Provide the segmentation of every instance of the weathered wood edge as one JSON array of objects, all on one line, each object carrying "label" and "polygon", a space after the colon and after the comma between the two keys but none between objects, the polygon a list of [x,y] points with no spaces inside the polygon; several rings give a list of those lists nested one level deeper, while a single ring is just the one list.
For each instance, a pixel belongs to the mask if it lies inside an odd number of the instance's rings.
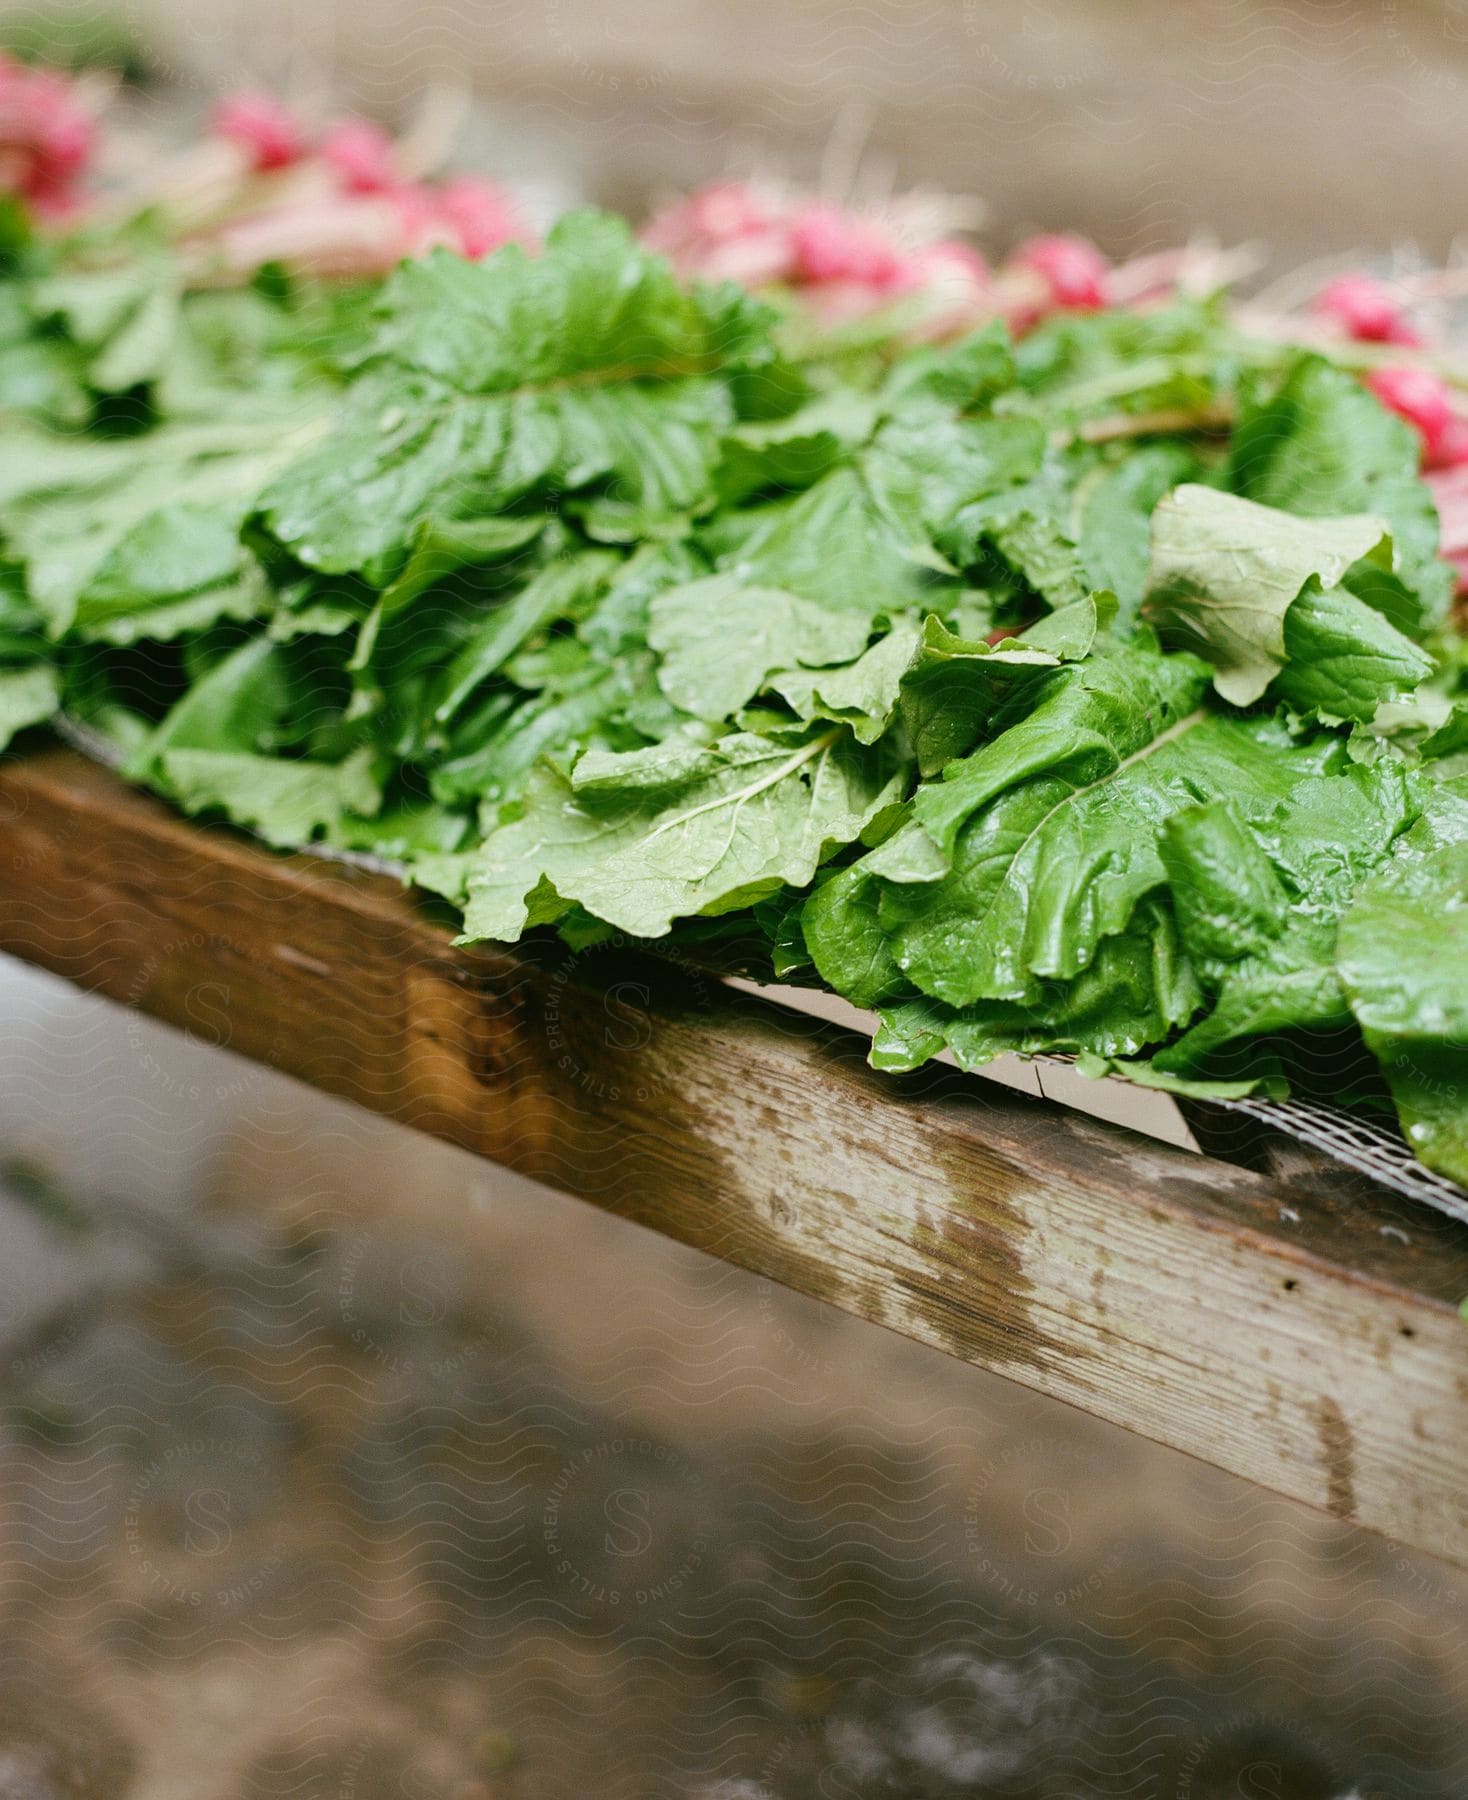
[{"label": "weathered wood edge", "polygon": [[1305,1156],[1269,1174],[1186,1154],[949,1072],[897,1080],[872,1074],[854,1035],[733,994],[678,954],[466,951],[392,883],[304,857],[276,856],[228,832],[200,829],[67,751],[0,764],[0,948],[172,1024],[197,1023],[204,1000],[228,1048],[552,1184],[657,1230],[1399,1540],[1468,1565],[1468,1335],[1455,1304],[1468,1290],[1468,1231]]}]

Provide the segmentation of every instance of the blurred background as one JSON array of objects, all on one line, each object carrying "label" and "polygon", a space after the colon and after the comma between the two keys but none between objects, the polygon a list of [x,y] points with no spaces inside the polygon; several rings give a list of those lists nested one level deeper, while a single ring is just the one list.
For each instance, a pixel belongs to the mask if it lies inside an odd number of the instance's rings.
[{"label": "blurred background", "polygon": [[1036,226],[1088,231],[1113,255],[1173,243],[1201,225],[1230,240],[1262,240],[1285,260],[1414,243],[1439,260],[1458,237],[1468,75],[1468,4],[1463,0],[929,0],[415,0],[123,0],[113,8],[0,6],[12,41],[116,36],[169,108],[253,81],[302,99],[326,89],[337,103],[401,125],[432,86],[469,89],[479,104],[469,140],[491,172],[641,211],[651,196],[734,170],[769,168],[805,179],[863,150],[876,181],[935,185],[988,202],[999,245]]},{"label": "blurred background", "polygon": [[[1455,1569],[1323,1518],[239,1062],[200,1031],[181,1037],[0,963],[0,1800],[803,1800],[813,1797],[1214,1800],[1411,1800],[1468,1793],[1468,1579]],[[1468,117],[1468,6],[1431,0],[1162,3],[1157,0],[651,0],[410,4],[405,0],[130,0],[111,11],[0,7],[0,36],[27,53],[125,67],[140,85],[122,102],[152,129],[186,135],[224,90],[262,84],[321,111],[358,111],[401,130],[428,113],[454,140],[456,162],[499,177],[542,216],[581,198],[633,210],[717,175],[759,173],[870,193],[927,186],[986,206],[985,241],[1000,248],[1035,228],[1082,229],[1115,256],[1171,245],[1198,228],[1258,244],[1277,268],[1356,252],[1453,257]]]}]

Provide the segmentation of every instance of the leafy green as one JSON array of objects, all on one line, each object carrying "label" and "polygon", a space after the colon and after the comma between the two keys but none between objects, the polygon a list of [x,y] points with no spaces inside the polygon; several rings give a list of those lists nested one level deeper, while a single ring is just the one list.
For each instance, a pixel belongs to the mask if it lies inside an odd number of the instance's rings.
[{"label": "leafy green", "polygon": [[558,488],[577,496],[593,535],[621,540],[676,529],[686,516],[712,505],[718,442],[734,418],[726,377],[730,369],[769,354],[763,314],[753,303],[682,289],[662,262],[639,248],[625,225],[605,215],[577,214],[560,221],[537,259],[510,245],[479,265],[440,252],[398,269],[383,291],[371,353],[330,437],[266,492],[262,510],[276,537],[311,567],[334,572],[361,570],[384,586],[399,572],[422,526],[489,516],[532,494]]},{"label": "leafy green", "polygon": [[1115,612],[1108,596],[1098,595],[1047,617],[1021,636],[994,643],[965,640],[933,616],[927,619],[921,644],[901,682],[901,702],[904,720],[921,774],[936,775],[949,761],[972,748],[1002,699],[1011,688],[1033,682],[1064,660],[1081,660],[1089,653],[1102,620]]},{"label": "leafy green", "polygon": [[1437,790],[1415,827],[1400,841],[1391,860],[1357,890],[1341,920],[1337,950],[1339,976],[1352,1011],[1388,1080],[1409,1142],[1422,1161],[1468,1186],[1468,791],[1462,784]]},{"label": "leafy green", "polygon": [[948,537],[955,554],[965,566],[984,565],[985,559],[996,559],[1047,605],[1058,608],[1074,604],[1088,593],[1088,584],[1070,522],[1073,489],[1080,465],[1060,454],[1047,454],[1030,478],[979,498],[958,512]]},{"label": "leafy green", "polygon": [[89,386],[103,393],[121,393],[162,377],[175,342],[182,300],[182,283],[177,271],[159,259],[145,258],[100,270],[53,274],[36,285],[32,309],[40,321],[55,320],[81,352]]},{"label": "leafy green", "polygon": [[1284,632],[1286,663],[1271,686],[1273,694],[1295,712],[1332,724],[1353,720],[1369,725],[1410,699],[1434,669],[1433,656],[1343,587],[1322,589],[1311,581],[1286,614]]},{"label": "leafy green", "polygon": [[1197,478],[1202,472],[1196,451],[1185,443],[1165,441],[1124,446],[1122,455],[1114,452],[1088,469],[1077,483],[1072,508],[1079,559],[1091,586],[1117,595],[1124,624],[1135,619],[1143,598],[1150,559],[1152,514],[1159,501],[1174,488]]},{"label": "leafy green", "polygon": [[788,493],[808,487],[870,437],[878,418],[878,402],[874,395],[843,389],[821,395],[790,415],[767,420],[753,420],[736,425],[723,439],[718,479],[720,498],[733,503],[766,489]]},{"label": "leafy green", "polygon": [[1207,1016],[1153,1059],[1160,1070],[1193,1075],[1238,1076],[1234,1046],[1251,1055],[1253,1041],[1282,1032],[1339,1025],[1349,1016],[1335,967],[1336,932],[1341,915],[1356,888],[1380,865],[1417,815],[1418,803],[1405,770],[1390,762],[1369,767],[1354,765],[1301,780],[1269,814],[1250,818],[1234,799],[1223,798],[1185,810],[1167,821],[1160,847],[1186,946],[1212,999]]},{"label": "leafy green", "polygon": [[660,595],[652,603],[649,643],[664,656],[660,680],[669,698],[682,710],[712,721],[731,717],[779,672],[847,665],[862,656],[873,633],[907,615],[962,608],[966,595],[941,545],[948,522],[973,495],[1011,490],[1044,455],[1044,433],[1027,420],[962,420],[920,393],[795,499],[771,513],[724,557],[718,574]]},{"label": "leafy green", "polygon": [[1379,564],[1350,573],[1345,583],[1404,629],[1415,630],[1439,620],[1446,611],[1453,591],[1452,573],[1438,556],[1438,522],[1431,494],[1418,474],[1419,446],[1413,429],[1383,407],[1353,376],[1316,357],[1303,358],[1279,388],[1243,411],[1232,439],[1224,483],[1234,494],[1308,519],[1365,513],[1385,520],[1398,558],[1395,576]]},{"label": "leafy green", "polygon": [[215,752],[247,750],[253,753],[272,749],[283,722],[290,714],[297,698],[288,653],[267,637],[251,637],[219,656],[208,670],[201,673],[135,749],[126,769],[137,780],[158,775],[164,754],[180,749]]},{"label": "leafy green", "polygon": [[865,651],[873,621],[866,610],[844,611],[778,588],[753,585],[731,571],[673,589],[654,600],[649,643],[662,657],[659,682],[672,704],[694,716],[716,722],[732,716],[762,689],[770,672],[793,666],[818,667],[852,662]]},{"label": "leafy green", "polygon": [[1087,314],[1059,312],[1026,337],[1016,348],[1017,391],[1004,397],[1005,406],[1039,412],[1072,425],[1118,413],[1206,410],[1237,396],[1244,376],[1258,359],[1259,347],[1244,343],[1228,325],[1217,302],[1179,302],[1163,308],[1134,312],[1119,308]]},{"label": "leafy green", "polygon": [[956,343],[902,349],[890,329],[804,334],[734,289],[689,288],[612,217],[565,218],[537,256],[512,247],[475,264],[440,252],[352,288],[265,276],[246,290],[194,292],[144,224],[122,241],[21,245],[0,284],[0,744],[61,708],[112,745],[132,779],[282,846],[316,841],[391,858],[463,912],[466,940],[554,927],[574,951],[621,931],[830,989],[881,1013],[871,1058],[881,1068],[1056,1052],[1184,1093],[1282,1092],[1284,1072],[1372,1047],[1425,1159],[1464,1178],[1468,1129],[1461,1061],[1467,666],[1413,437],[1346,371],[1240,335],[1216,303],[1057,317],[1015,343],[995,324]]},{"label": "leafy green", "polygon": [[1347,571],[1364,558],[1391,568],[1391,541],[1385,521],[1369,516],[1307,520],[1228,494],[1189,483],[1161,499],[1152,516],[1152,548],[1144,609],[1150,622],[1211,662],[1216,691],[1237,706],[1257,702],[1287,661],[1285,618],[1308,584],[1327,591],[1338,588]]},{"label": "leafy green", "polygon": [[1201,674],[1190,660],[1140,652],[1060,670],[1019,694],[1025,714],[917,793],[913,820],[944,856],[948,871],[938,880],[891,880],[883,891],[883,917],[900,966],[920,987],[953,1005],[983,998],[1030,1001],[1038,978],[1073,978],[1091,961],[1101,940],[1123,929],[1137,902],[1157,879],[1155,835],[1163,817],[1209,777],[1228,779],[1251,740],[1200,710]]},{"label": "leafy green", "polygon": [[[222,423],[166,425],[148,436],[146,455],[132,439],[66,439],[14,421],[7,426],[0,454],[0,528],[26,567],[28,591],[55,637],[69,632],[123,643],[137,636],[164,638],[258,609],[240,597],[240,587],[250,582],[254,562],[240,534],[265,482],[321,430],[321,414],[302,415],[294,405],[284,413],[267,411]],[[177,609],[185,600],[196,604],[181,618]]]},{"label": "leafy green", "polygon": [[52,717],[59,703],[60,685],[56,669],[44,663],[35,663],[19,668],[0,668],[0,749],[4,749],[17,733],[30,726],[44,723]]},{"label": "leafy green", "polygon": [[770,687],[804,721],[823,719],[849,725],[858,743],[875,743],[890,727],[906,673],[919,643],[919,628],[914,620],[900,620],[853,662],[832,670],[804,669],[781,672],[771,678]]},{"label": "leafy green", "polygon": [[40,330],[28,303],[29,296],[22,282],[0,283],[0,412],[28,415],[48,424],[76,427],[85,423],[91,412],[91,398],[86,387],[84,359],[76,346]]},{"label": "leafy green", "polygon": [[188,811],[219,809],[234,823],[253,829],[269,843],[285,846],[307,843],[322,834],[329,838],[340,836],[347,814],[372,815],[380,805],[381,789],[373,771],[371,753],[363,748],[341,764],[281,760],[232,752],[195,749],[164,750],[160,759],[163,783]]},{"label": "leafy green", "polygon": [[688,739],[619,755],[590,750],[568,778],[543,765],[533,777],[522,816],[490,833],[470,872],[466,936],[514,937],[530,923],[549,923],[575,902],[616,928],[645,937],[665,935],[676,917],[736,909],[786,886],[804,886],[833,848],[851,842],[897,787],[885,757],[853,744],[846,732],[834,727],[792,743],[737,732],[708,747]]},{"label": "leafy green", "polygon": [[1136,1054],[1191,1017],[1201,998],[1198,983],[1165,904],[1149,897],[1140,905],[1132,928],[1102,941],[1092,962],[1072,979],[1035,982],[1030,1001],[988,999],[957,1008],[923,995],[883,1008],[871,1058],[876,1066],[896,1070],[915,1067],[941,1049],[949,1051],[961,1068],[974,1069],[1002,1054],[1076,1053],[1111,1060]]},{"label": "leafy green", "polygon": [[445,671],[434,715],[440,723],[452,718],[476,689],[499,669],[533,634],[576,608],[581,601],[600,592],[616,564],[615,557],[605,552],[589,551],[576,558],[547,566],[536,574],[513,598],[493,608],[472,630]]}]

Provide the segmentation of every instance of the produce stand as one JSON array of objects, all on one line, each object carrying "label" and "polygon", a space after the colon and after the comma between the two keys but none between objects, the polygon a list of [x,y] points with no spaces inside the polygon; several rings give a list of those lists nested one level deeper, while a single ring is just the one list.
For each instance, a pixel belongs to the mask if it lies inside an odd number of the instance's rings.
[{"label": "produce stand", "polygon": [[230,832],[195,826],[69,750],[12,758],[0,768],[0,949],[201,1037],[768,1277],[1420,1550],[1468,1564],[1468,1331],[1457,1309],[1468,1288],[1468,1228],[1383,1190],[1297,1145],[1255,1143],[1251,1166],[1172,1148],[947,1069],[899,1079],[870,1071],[857,1035],[736,992],[681,957],[573,956],[563,946],[460,950],[449,927],[388,879],[301,855],[276,855]]}]

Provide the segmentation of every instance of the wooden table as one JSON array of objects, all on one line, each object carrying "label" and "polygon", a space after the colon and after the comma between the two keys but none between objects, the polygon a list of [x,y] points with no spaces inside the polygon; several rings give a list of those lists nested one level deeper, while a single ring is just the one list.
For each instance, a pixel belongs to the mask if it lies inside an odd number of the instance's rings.
[{"label": "wooden table", "polygon": [[389,881],[306,857],[275,855],[228,832],[194,826],[66,750],[0,764],[0,948],[140,1010],[714,1254],[1402,1542],[1468,1565],[1468,1328],[1456,1308],[1468,1291],[1468,1230],[1291,1147],[1252,1169],[1171,1149],[948,1070],[895,1079],[870,1072],[858,1036],[734,993],[682,956],[456,949],[451,929]]}]

